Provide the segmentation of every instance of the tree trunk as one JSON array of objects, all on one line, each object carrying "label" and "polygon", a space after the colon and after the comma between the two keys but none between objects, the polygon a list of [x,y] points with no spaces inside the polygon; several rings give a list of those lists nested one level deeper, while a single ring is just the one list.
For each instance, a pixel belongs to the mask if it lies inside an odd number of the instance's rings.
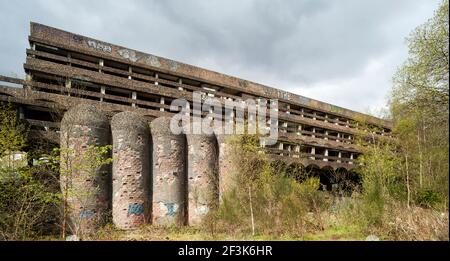
[{"label": "tree trunk", "polygon": [[255,232],[254,217],[252,203],[251,186],[249,186],[249,198],[250,208],[251,216],[252,232],[252,236],[256,235],[255,234]]},{"label": "tree trunk", "polygon": [[410,191],[409,174],[408,157],[407,153],[406,155],[405,153],[405,157],[406,173],[406,178],[407,194],[407,207],[410,208],[410,196],[411,192]]}]

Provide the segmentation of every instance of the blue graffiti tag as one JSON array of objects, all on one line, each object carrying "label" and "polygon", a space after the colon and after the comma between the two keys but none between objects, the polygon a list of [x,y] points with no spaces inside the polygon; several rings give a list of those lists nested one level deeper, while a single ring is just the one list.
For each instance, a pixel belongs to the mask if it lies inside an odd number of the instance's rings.
[{"label": "blue graffiti tag", "polygon": [[167,211],[167,215],[170,216],[175,216],[177,212],[178,207],[177,204],[173,203],[164,203],[165,207],[166,205]]},{"label": "blue graffiti tag", "polygon": [[141,204],[135,203],[133,204],[129,204],[128,209],[128,215],[139,215],[144,213],[144,206]]},{"label": "blue graffiti tag", "polygon": [[93,210],[89,210],[83,211],[83,210],[79,212],[79,218],[82,219],[88,219],[94,216],[94,212]]}]

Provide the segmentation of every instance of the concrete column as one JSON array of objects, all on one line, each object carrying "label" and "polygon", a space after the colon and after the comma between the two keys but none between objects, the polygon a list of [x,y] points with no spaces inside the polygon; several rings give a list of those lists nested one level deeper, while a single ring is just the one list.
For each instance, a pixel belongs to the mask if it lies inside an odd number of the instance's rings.
[{"label": "concrete column", "polygon": [[[315,127],[313,127],[312,132],[315,133],[316,133],[316,131]],[[315,134],[312,134],[312,137],[315,138]]]},{"label": "concrete column", "polygon": [[159,77],[159,74],[157,73],[155,73],[155,77],[156,81],[155,80],[155,85],[159,85],[158,81]]},{"label": "concrete column", "polygon": [[290,104],[287,104],[287,107],[286,114],[290,114]]},{"label": "concrete column", "polygon": [[129,71],[128,69],[130,76],[129,74],[128,79],[130,79],[131,81],[132,77],[131,75],[132,73],[132,67],[130,66],[128,67]]},{"label": "concrete column", "polygon": [[288,132],[287,127],[288,127],[288,123],[287,122],[283,122],[282,127],[283,125],[283,132],[286,133]]},{"label": "concrete column", "polygon": [[150,131],[148,123],[144,118],[137,114],[132,112],[122,112],[113,116],[111,122],[111,127],[113,143],[113,191],[112,206],[113,222],[119,229],[130,229],[149,222],[151,210],[151,176],[150,151]]},{"label": "concrete column", "polygon": [[71,96],[70,91],[72,83],[71,79],[69,78],[67,78],[65,82],[65,86],[68,90],[69,88],[68,92],[68,96]]},{"label": "concrete column", "polygon": [[349,164],[353,164],[353,160],[354,158],[353,153],[350,153],[350,160]]},{"label": "concrete column", "polygon": [[188,149],[188,204],[188,225],[200,225],[206,214],[212,209],[218,206],[219,200],[218,196],[219,184],[217,169],[217,157],[218,151],[216,139],[214,135],[205,135],[191,134],[186,136]]},{"label": "concrete column", "polygon": [[[105,86],[101,86],[101,87],[100,91],[102,95],[105,95],[106,94],[106,90]],[[105,99],[102,97],[101,96],[100,101],[103,101]]]},{"label": "concrete column", "polygon": [[110,144],[110,132],[109,121],[106,115],[91,105],[80,104],[68,110],[65,114],[61,122],[61,140],[60,144],[61,150],[61,188],[63,193],[68,190],[70,191],[67,201],[68,204],[67,209],[70,227],[79,227],[77,235],[93,232],[107,221],[111,204],[110,191],[111,193],[111,167],[105,165],[100,168],[94,169],[87,168],[88,162],[92,157],[93,152],[86,149],[92,146],[104,146]]},{"label": "concrete column", "polygon": [[339,163],[341,163],[340,157],[341,159],[342,155],[341,150],[340,152],[339,150],[338,155],[339,160],[336,161]]},{"label": "concrete column", "polygon": [[302,134],[302,126],[300,123],[298,126],[298,130],[297,135],[301,136]]},{"label": "concrete column", "polygon": [[[315,155],[315,147],[312,147],[311,150],[311,154]],[[310,158],[313,160],[315,160],[315,157],[313,156]]]},{"label": "concrete column", "polygon": [[328,157],[327,159],[326,156],[327,158],[329,153],[328,149],[325,149],[324,155],[325,157],[324,159],[323,157],[323,161],[328,161]]},{"label": "concrete column", "polygon": [[[160,104],[164,105],[165,104],[165,100],[164,97],[161,97],[160,100]],[[164,108],[160,108],[160,111],[164,112],[162,111],[166,110]]]},{"label": "concrete column", "polygon": [[325,129],[325,134],[324,139],[327,140],[328,140],[328,136],[326,135],[328,135],[328,131],[326,130]]},{"label": "concrete column", "polygon": [[[181,77],[178,81],[179,84],[182,84],[183,83]],[[178,87],[178,90],[183,91],[184,90],[183,87]]]},{"label": "concrete column", "polygon": [[339,140],[340,136],[340,133],[337,133],[337,137],[336,142],[337,142],[341,141]]},{"label": "concrete column", "polygon": [[104,65],[104,60],[103,59],[99,59],[99,63],[100,69],[99,67],[99,72],[102,72],[101,66],[102,68]]},{"label": "concrete column", "polygon": [[159,226],[163,226],[182,225],[186,224],[186,191],[185,184],[186,176],[185,167],[186,161],[185,157],[186,143],[184,135],[176,135],[171,132],[170,127],[170,117],[161,117],[151,121],[151,133],[153,141],[153,150],[152,154],[153,164],[153,180],[152,217],[152,224]]},{"label": "concrete column", "polygon": [[216,134],[216,138],[217,140],[219,153],[218,156],[218,166],[219,174],[218,172],[219,180],[219,199],[222,200],[223,196],[231,190],[235,184],[235,179],[234,175],[236,172],[237,167],[234,165],[233,158],[233,149],[231,143],[230,145],[230,140],[236,136],[230,135]]},{"label": "concrete column", "polygon": [[296,157],[297,158],[301,157],[299,156],[300,152],[300,145],[296,145],[295,148],[295,152],[298,154],[294,156]]},{"label": "concrete column", "polygon": [[[137,98],[137,94],[134,90],[132,93],[132,97],[130,97],[134,100],[138,99]],[[136,107],[136,103],[132,103],[132,107]]]}]

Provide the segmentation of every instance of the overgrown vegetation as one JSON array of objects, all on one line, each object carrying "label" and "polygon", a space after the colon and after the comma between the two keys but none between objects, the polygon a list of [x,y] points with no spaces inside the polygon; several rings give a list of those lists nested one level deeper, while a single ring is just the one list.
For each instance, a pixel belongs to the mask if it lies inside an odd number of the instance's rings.
[{"label": "overgrown vegetation", "polygon": [[[204,226],[207,231],[194,228],[174,228],[164,229],[146,226],[131,232],[119,232],[111,226],[105,227],[91,239],[140,239],[144,240],[199,239],[303,239],[311,240],[362,239],[372,234],[386,240],[448,240],[449,168],[449,51],[449,27],[448,0],[444,0],[433,18],[415,30],[408,39],[410,57],[394,76],[394,86],[390,101],[390,111],[394,126],[392,137],[381,137],[373,135],[369,127],[357,139],[363,149],[363,153],[358,159],[358,174],[361,178],[361,184],[356,187],[338,172],[331,173],[341,193],[320,192],[320,179],[300,166],[287,166],[277,162],[272,162],[259,146],[257,137],[250,135],[237,136],[229,141],[234,148],[233,163],[240,167],[233,175],[237,186],[232,187],[222,198],[221,204],[207,215]],[[0,240],[31,239],[60,233],[64,237],[68,227],[71,233],[81,235],[79,225],[67,226],[68,198],[77,198],[81,203],[86,194],[96,191],[78,191],[70,187],[70,182],[64,182],[68,187],[59,188],[59,167],[61,163],[67,167],[62,173],[64,179],[73,180],[75,172],[92,173],[102,165],[109,164],[111,159],[105,156],[111,147],[88,148],[87,153],[77,158],[65,157],[73,161],[61,162],[60,154],[73,153],[69,150],[59,151],[53,155],[46,155],[33,166],[17,160],[15,156],[25,148],[26,126],[20,123],[11,105],[0,105],[0,211]]]},{"label": "overgrown vegetation", "polygon": [[257,234],[282,235],[287,233],[292,236],[304,235],[308,231],[317,231],[343,227],[351,228],[361,235],[375,234],[384,239],[403,240],[448,240],[449,165],[449,51],[449,25],[448,0],[444,0],[432,19],[416,29],[407,40],[410,56],[394,77],[394,86],[390,102],[390,110],[394,125],[393,137],[380,137],[373,134],[376,130],[372,130],[367,125],[357,139],[363,149],[363,153],[358,159],[358,172],[362,179],[361,193],[355,193],[347,200],[333,199],[331,205],[318,190],[318,180],[310,177],[304,170],[297,170],[294,176],[279,166],[271,166],[255,144],[254,137],[244,137],[235,145],[238,149],[234,152],[236,156],[235,164],[241,167],[236,176],[239,186],[226,195],[221,206],[213,215],[217,227],[224,231],[232,231],[236,233],[250,233],[253,227]]},{"label": "overgrown vegetation", "polygon": [[[69,212],[75,211],[69,207],[68,201],[82,208],[89,209],[91,203],[89,199],[97,192],[95,187],[74,188],[73,183],[93,176],[96,171],[103,166],[111,163],[112,159],[109,157],[111,146],[88,146],[83,153],[77,153],[71,148],[60,149],[54,148],[49,154],[47,149],[33,147],[32,155],[23,152],[27,146],[28,127],[18,119],[15,108],[10,104],[0,104],[0,214],[0,240],[25,240],[37,238],[44,236],[56,236],[61,235],[62,239],[69,234],[73,234],[81,238],[85,233],[82,228],[80,220],[69,219]],[[64,180],[60,186],[60,179]]]},{"label": "overgrown vegetation", "polygon": [[233,164],[239,165],[239,171],[233,173],[234,183],[239,185],[235,186],[222,197],[222,201],[218,209],[211,213],[207,222],[211,233],[222,233],[226,231],[238,234],[266,235],[279,237],[285,235],[299,237],[308,232],[323,228],[323,222],[320,215],[320,210],[327,204],[323,194],[319,190],[319,179],[315,177],[305,177],[304,181],[300,182],[289,176],[287,172],[280,172],[276,165],[272,165],[263,151],[259,146],[259,142],[256,136],[250,135],[243,135],[229,139],[229,143],[233,146]]}]

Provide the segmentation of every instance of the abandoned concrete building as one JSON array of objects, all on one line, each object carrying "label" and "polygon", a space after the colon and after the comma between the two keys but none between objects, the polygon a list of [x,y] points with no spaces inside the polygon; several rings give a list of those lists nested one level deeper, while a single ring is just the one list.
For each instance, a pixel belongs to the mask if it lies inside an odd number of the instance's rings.
[{"label": "abandoned concrete building", "polygon": [[[30,48],[26,50],[26,61],[24,65],[26,79],[0,76],[0,101],[14,103],[17,107],[20,118],[30,124],[30,141],[45,140],[56,146],[60,145],[82,150],[89,145],[113,144],[113,163],[111,169],[100,169],[96,178],[82,179],[74,184],[82,187],[97,186],[101,188],[93,199],[90,209],[74,206],[74,217],[89,219],[112,211],[113,224],[124,229],[148,222],[160,225],[185,224],[194,225],[199,223],[212,204],[226,190],[230,168],[229,149],[223,136],[217,135],[175,135],[170,133],[168,119],[176,113],[170,110],[171,101],[181,97],[192,103],[192,93],[196,91],[225,100],[254,98],[277,99],[279,103],[278,120],[279,136],[277,144],[265,147],[271,158],[316,169],[344,170],[351,171],[356,165],[354,161],[360,153],[355,137],[362,125],[358,123],[362,121],[376,128],[374,135],[389,135],[392,126],[391,122],[277,89],[153,55],[144,53],[32,22],[29,38]],[[98,221],[87,221],[88,226],[97,227]],[[215,190],[219,191],[217,197],[211,192]],[[216,173],[217,183],[211,173]]]}]

